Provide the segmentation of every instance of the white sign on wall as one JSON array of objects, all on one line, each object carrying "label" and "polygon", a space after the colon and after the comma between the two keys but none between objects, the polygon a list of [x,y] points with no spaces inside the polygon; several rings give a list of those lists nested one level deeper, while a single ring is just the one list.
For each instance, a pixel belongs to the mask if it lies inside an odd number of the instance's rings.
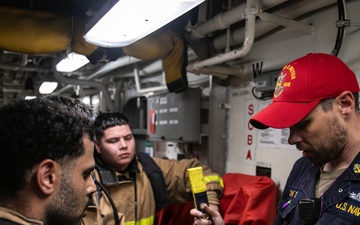
[{"label": "white sign on wall", "polygon": [[[283,129],[279,129],[267,128],[268,129],[259,130],[258,137],[258,146],[264,147],[275,148],[279,148],[288,149],[292,147],[288,144],[289,130],[288,128]],[[263,102],[260,102],[260,107],[259,111],[266,107],[267,106],[271,103],[271,100]]]}]

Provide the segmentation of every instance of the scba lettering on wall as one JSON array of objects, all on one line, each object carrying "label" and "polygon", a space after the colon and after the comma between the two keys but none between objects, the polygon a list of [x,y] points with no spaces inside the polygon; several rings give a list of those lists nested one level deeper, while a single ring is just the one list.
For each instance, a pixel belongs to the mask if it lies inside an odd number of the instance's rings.
[{"label": "scba lettering on wall", "polygon": [[245,120],[247,124],[246,125],[247,128],[246,133],[246,145],[245,147],[246,151],[245,162],[249,162],[252,164],[256,163],[255,162],[254,158],[253,158],[255,154],[254,137],[255,133],[256,132],[254,128],[250,123],[250,118],[254,115],[255,109],[254,111],[255,106],[255,102],[252,100],[250,100],[246,102],[247,111]]},{"label": "scba lettering on wall", "polygon": [[250,134],[248,134],[247,139],[247,145],[251,146],[253,143],[253,136]]}]

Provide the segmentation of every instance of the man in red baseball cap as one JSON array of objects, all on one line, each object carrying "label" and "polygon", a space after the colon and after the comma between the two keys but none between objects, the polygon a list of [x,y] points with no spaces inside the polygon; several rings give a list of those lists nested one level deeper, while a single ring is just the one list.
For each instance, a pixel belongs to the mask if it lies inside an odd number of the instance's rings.
[{"label": "man in red baseball cap", "polygon": [[250,123],[256,128],[263,129],[270,127],[275,128],[290,128],[288,143],[292,145],[296,145],[297,149],[303,152],[303,157],[296,162],[290,174],[281,199],[278,205],[278,216],[275,224],[356,224],[360,224],[360,118],[358,102],[359,85],[355,74],[337,57],[321,53],[307,55],[297,59],[284,66],[278,78],[273,97],[272,103],[250,119]]},{"label": "man in red baseball cap", "polygon": [[[250,123],[256,128],[263,129],[270,127],[275,128],[290,128],[290,134],[288,140],[289,144],[296,145],[297,149],[303,152],[303,157],[296,161],[290,173],[281,198],[278,204],[278,213],[275,224],[307,225],[318,224],[360,224],[360,116],[358,102],[359,85],[355,74],[336,56],[320,53],[306,55],[291,62],[284,67],[279,75],[275,89],[272,103],[250,119]],[[212,216],[215,225],[224,225],[220,214],[205,206],[205,210]],[[194,208],[191,213],[195,218],[194,225],[209,224],[209,221],[201,220],[202,213]]]}]

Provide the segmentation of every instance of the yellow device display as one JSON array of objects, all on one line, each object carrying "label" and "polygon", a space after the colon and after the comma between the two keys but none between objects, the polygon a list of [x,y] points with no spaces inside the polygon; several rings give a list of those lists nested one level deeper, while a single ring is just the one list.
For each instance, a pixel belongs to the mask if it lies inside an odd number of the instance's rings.
[{"label": "yellow device display", "polygon": [[202,167],[193,167],[195,168],[190,168],[187,170],[188,172],[191,188],[193,195],[195,207],[204,214],[203,220],[204,219],[211,219],[209,215],[202,209],[201,204],[205,203],[209,206],[206,190],[206,184],[204,180],[203,172]]}]

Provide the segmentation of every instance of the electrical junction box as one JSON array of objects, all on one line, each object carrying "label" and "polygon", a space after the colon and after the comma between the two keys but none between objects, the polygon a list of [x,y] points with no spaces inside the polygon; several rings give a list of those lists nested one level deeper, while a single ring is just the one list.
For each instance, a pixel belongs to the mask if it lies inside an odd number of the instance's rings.
[{"label": "electrical junction box", "polygon": [[187,142],[198,143],[200,142],[200,135],[201,123],[200,119],[201,107],[201,89],[197,88],[190,88],[180,93],[169,93],[156,95],[149,97],[147,101],[148,119],[147,133],[150,140],[157,141],[161,140],[162,141]]},{"label": "electrical junction box", "polygon": [[258,74],[255,78],[255,90],[258,92],[272,92],[275,90],[275,86],[277,81],[278,75],[280,74],[281,70],[275,70],[273,71],[267,72]]}]

